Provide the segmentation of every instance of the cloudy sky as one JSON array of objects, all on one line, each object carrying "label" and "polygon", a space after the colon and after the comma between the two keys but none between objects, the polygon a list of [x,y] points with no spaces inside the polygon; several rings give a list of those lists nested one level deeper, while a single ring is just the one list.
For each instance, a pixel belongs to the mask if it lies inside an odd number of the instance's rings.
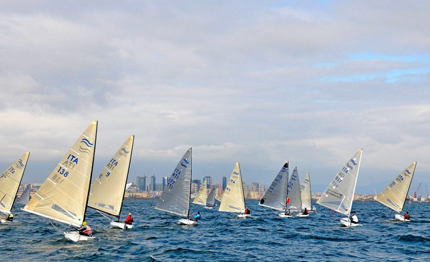
[{"label": "cloudy sky", "polygon": [[430,103],[430,35],[428,31],[430,3],[422,1],[299,1],[151,1],[0,1],[0,158],[0,169],[4,169],[28,150],[32,153],[23,182],[42,182],[92,120],[99,120],[95,173],[99,172],[121,144],[132,134],[136,135],[130,178],[134,182],[137,175],[169,176],[181,157],[189,147],[193,146],[193,176],[197,179],[209,174],[219,183],[222,176],[229,176],[236,161],[240,162],[245,183],[257,181],[269,185],[285,161],[299,168],[299,174],[310,172],[314,191],[322,191],[348,159],[360,148],[364,148],[357,193],[373,193],[374,187],[379,192],[414,160],[418,163],[411,191],[415,191],[420,182],[430,186]]}]

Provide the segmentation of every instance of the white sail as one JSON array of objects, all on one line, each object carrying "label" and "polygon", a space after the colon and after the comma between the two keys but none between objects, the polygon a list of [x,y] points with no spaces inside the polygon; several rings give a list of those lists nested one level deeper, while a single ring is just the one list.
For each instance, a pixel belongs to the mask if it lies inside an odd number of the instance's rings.
[{"label": "white sail", "polygon": [[326,190],[324,192],[317,202],[319,204],[332,210],[348,216],[350,214],[353,201],[362,155],[363,148],[361,149],[351,157],[344,166],[337,174]]},{"label": "white sail", "polygon": [[0,176],[0,212],[7,214],[9,214],[12,208],[25,170],[30,153],[27,152],[19,159],[7,168]]},{"label": "white sail", "polygon": [[60,222],[78,227],[80,227],[85,219],[85,215],[91,178],[96,142],[97,129],[98,121],[93,121],[90,125],[68,151],[64,157],[55,168],[39,189],[22,210]]},{"label": "white sail", "polygon": [[121,212],[125,190],[133,149],[134,139],[134,135],[132,135],[124,142],[91,185],[90,195],[88,202],[88,206],[94,209],[101,211],[119,218]]},{"label": "white sail", "polygon": [[229,212],[244,213],[245,209],[245,201],[244,197],[242,177],[239,162],[237,162],[234,168],[222,197],[220,206],[219,211]]},{"label": "white sail", "polygon": [[211,191],[206,201],[208,205],[214,206],[215,202],[215,196],[217,189],[214,187],[212,187]]},{"label": "white sail", "polygon": [[403,209],[409,189],[412,181],[416,166],[417,162],[414,162],[394,179],[376,198],[377,201],[397,212],[401,212]]},{"label": "white sail", "polygon": [[291,211],[292,212],[301,212],[302,208],[301,191],[301,187],[299,179],[299,175],[297,169],[297,167],[295,167],[293,172],[288,182],[287,195],[287,204],[286,209]]},{"label": "white sail", "polygon": [[205,180],[203,184],[200,187],[200,189],[198,193],[193,202],[195,204],[202,205],[206,205],[207,193],[207,180]]},{"label": "white sail", "polygon": [[301,185],[301,190],[302,208],[304,211],[305,207],[308,211],[312,210],[311,187],[310,177],[309,173],[307,173]]},{"label": "white sail", "polygon": [[187,217],[189,216],[189,208],[191,188],[192,174],[192,149],[190,148],[184,155],[179,162],[177,166],[174,170],[171,176],[168,180],[165,189],[159,199],[155,208],[164,211],[172,213],[180,216]]},{"label": "white sail", "polygon": [[289,162],[286,162],[281,169],[273,181],[271,185],[263,197],[260,201],[259,205],[271,208],[277,210],[281,211],[285,210],[286,205],[287,191],[289,172]]},{"label": "white sail", "polygon": [[31,185],[27,185],[27,186],[24,191],[21,195],[18,201],[18,203],[25,205],[30,199],[30,193]]}]

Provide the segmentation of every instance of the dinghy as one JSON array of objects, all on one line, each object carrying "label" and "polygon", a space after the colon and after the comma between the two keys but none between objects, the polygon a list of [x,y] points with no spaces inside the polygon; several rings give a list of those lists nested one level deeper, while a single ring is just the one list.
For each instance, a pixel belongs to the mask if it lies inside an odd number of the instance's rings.
[{"label": "dinghy", "polygon": [[237,162],[233,170],[225,190],[222,197],[220,206],[218,211],[225,212],[239,213],[238,217],[243,218],[250,217],[250,214],[245,214],[245,201],[243,187],[242,177],[239,162]]},{"label": "dinghy", "polygon": [[193,204],[201,205],[206,206],[207,198],[207,180],[205,180],[201,186],[199,191],[193,202]]},{"label": "dinghy", "polygon": [[340,222],[341,222],[341,226],[350,227],[360,225],[357,223],[352,223],[350,220],[351,208],[353,203],[356,186],[362,155],[363,148],[361,149],[351,157],[344,166],[337,174],[317,202],[317,204],[321,205],[334,211],[344,215],[349,216],[346,218],[342,218]]},{"label": "dinghy", "polygon": [[[302,210],[303,212],[306,208],[308,211],[309,212],[314,212],[312,209],[311,189],[310,175],[307,173],[301,185],[301,192],[302,206]],[[308,214],[302,214],[304,213],[296,215],[299,217],[307,217],[310,215]]]},{"label": "dinghy", "polygon": [[285,212],[278,215],[281,217],[288,218],[292,217],[293,214],[298,214],[295,216],[298,216],[301,212],[302,207],[301,192],[301,187],[297,167],[295,167],[291,176],[291,177],[288,182],[287,193],[287,200],[285,210]]},{"label": "dinghy", "polygon": [[410,220],[404,218],[404,217],[401,213],[403,210],[407,195],[412,181],[416,166],[417,162],[414,162],[394,179],[380,194],[376,196],[376,200],[382,204],[398,213],[395,216],[395,220],[406,222]]},{"label": "dinghy", "polygon": [[207,198],[206,203],[208,205],[204,207],[207,209],[213,209],[213,208],[215,204],[215,196],[217,189],[214,187],[212,187],[212,189],[208,197]]},{"label": "dinghy", "polygon": [[[123,204],[131,160],[134,142],[134,135],[132,135],[124,142],[91,185],[90,196],[89,195],[88,206],[91,208],[108,215],[105,217],[112,221],[110,222],[111,228],[129,229],[133,228],[133,225],[125,224],[124,222],[120,222],[120,216]],[[107,216],[111,216],[115,217],[117,221],[113,221]]]},{"label": "dinghy", "polygon": [[11,214],[11,210],[15,201],[18,190],[29,158],[30,152],[27,152],[19,159],[7,168],[0,176],[0,212],[8,216],[0,218],[0,223],[9,223],[11,222],[5,219]]},{"label": "dinghy", "polygon": [[[76,228],[82,227],[85,220],[85,216],[91,180],[96,143],[97,128],[98,122],[94,120],[90,125],[68,151],[49,176],[23,209],[24,211]],[[64,233],[65,238],[74,242],[94,239],[94,236],[84,236],[75,231]]]},{"label": "dinghy", "polygon": [[287,195],[287,190],[289,175],[289,162],[286,162],[276,176],[272,183],[259,203],[260,206],[271,208],[271,209],[280,211],[284,211],[286,207]]},{"label": "dinghy", "polygon": [[165,188],[157,203],[155,208],[162,211],[171,213],[186,218],[178,220],[178,224],[185,225],[193,225],[198,222],[189,218],[190,204],[191,191],[192,175],[192,148],[187,150],[187,151],[181,159],[168,180]]}]

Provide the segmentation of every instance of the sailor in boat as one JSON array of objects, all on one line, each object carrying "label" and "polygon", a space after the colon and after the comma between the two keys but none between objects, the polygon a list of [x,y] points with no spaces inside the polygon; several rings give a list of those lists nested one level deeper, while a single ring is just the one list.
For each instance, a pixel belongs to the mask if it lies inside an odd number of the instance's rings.
[{"label": "sailor in boat", "polygon": [[291,215],[290,209],[286,210],[285,211],[285,215]]},{"label": "sailor in boat", "polygon": [[92,230],[90,226],[88,226],[86,221],[84,221],[82,225],[84,225],[80,228],[78,228],[78,231],[80,235],[89,236],[91,237],[92,235]]},{"label": "sailor in boat", "polygon": [[128,225],[132,225],[133,221],[133,218],[131,212],[128,214],[128,216],[124,222],[124,223]]},{"label": "sailor in boat", "polygon": [[212,205],[210,204],[208,204],[207,207],[212,208]]},{"label": "sailor in boat", "polygon": [[410,220],[409,212],[408,213],[408,210],[404,216],[405,221],[406,220]]},{"label": "sailor in boat", "polygon": [[201,219],[201,215],[199,210],[192,220],[197,221]]},{"label": "sailor in boat", "polygon": [[351,223],[358,224],[358,218],[355,213],[352,213],[351,218],[350,219]]},{"label": "sailor in boat", "polygon": [[245,214],[251,214],[249,209],[246,207],[245,210]]},{"label": "sailor in boat", "polygon": [[308,211],[306,207],[305,208],[303,212],[303,215],[308,215]]},{"label": "sailor in boat", "polygon": [[7,221],[12,222],[13,220],[13,214],[11,213],[9,214],[5,217],[0,217],[0,219],[3,219]]}]

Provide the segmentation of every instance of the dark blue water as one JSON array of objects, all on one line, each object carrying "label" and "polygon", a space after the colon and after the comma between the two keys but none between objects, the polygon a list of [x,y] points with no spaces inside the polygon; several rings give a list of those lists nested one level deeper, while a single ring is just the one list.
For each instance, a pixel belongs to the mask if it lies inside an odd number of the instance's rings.
[{"label": "dark blue water", "polygon": [[329,210],[317,205],[318,213],[307,218],[282,219],[270,210],[259,206],[255,201],[246,203],[251,209],[253,218],[239,219],[233,214],[208,210],[192,204],[192,212],[201,211],[203,218],[196,226],[177,226],[178,217],[155,210],[156,201],[125,201],[123,213],[133,212],[135,223],[135,229],[127,231],[110,229],[108,220],[89,209],[87,220],[95,232],[96,240],[89,242],[72,243],[64,239],[63,234],[50,225],[48,220],[19,210],[20,206],[16,204],[14,208],[15,220],[14,225],[0,225],[0,242],[1,246],[0,261],[26,261],[30,260],[41,261],[53,260],[112,261],[120,260],[151,261],[187,261],[191,260],[206,261],[286,261],[290,260],[301,261],[351,261],[355,260],[378,261],[430,261],[430,204],[411,203],[405,206],[411,215],[412,221],[408,223],[397,223],[390,220],[394,217],[394,212],[377,203],[369,202],[354,202],[354,208],[363,226],[352,228],[340,228],[338,219],[341,215],[332,214]]}]

